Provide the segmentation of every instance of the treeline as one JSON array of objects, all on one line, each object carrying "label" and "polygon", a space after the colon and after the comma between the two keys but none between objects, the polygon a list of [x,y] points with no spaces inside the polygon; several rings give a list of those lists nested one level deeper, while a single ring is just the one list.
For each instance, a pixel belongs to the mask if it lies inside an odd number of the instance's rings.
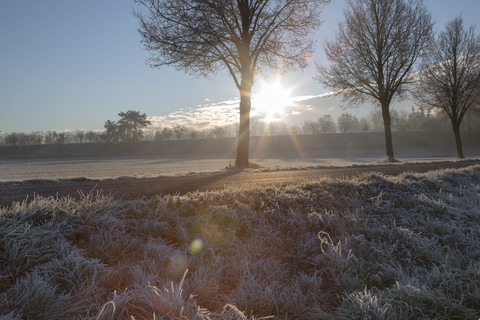
[{"label": "treeline", "polygon": [[[251,127],[252,135],[270,135],[303,134],[351,133],[354,132],[383,132],[384,128],[381,110],[372,110],[366,117],[358,117],[348,112],[344,112],[335,119],[329,114],[326,114],[315,121],[311,120],[304,121],[303,125],[290,127],[285,124],[280,122],[266,123],[253,119]],[[412,107],[410,112],[391,110],[392,128],[393,132],[418,131],[446,131],[450,130],[449,118],[444,113],[432,113],[421,107],[416,109]],[[466,116],[462,129],[468,133],[479,127],[480,119],[480,113],[473,110]]]},{"label": "treeline", "polygon": [[38,145],[47,144],[102,143],[134,143],[140,141],[153,141],[209,139],[230,137],[236,135],[237,130],[235,125],[221,126],[209,129],[200,130],[190,127],[179,125],[174,127],[152,128],[147,128],[142,130],[141,138],[136,137],[135,139],[121,138],[124,133],[116,134],[111,131],[105,130],[86,130],[64,131],[61,132],[50,130],[46,132],[40,131],[36,131],[28,133],[18,132],[4,133],[0,135],[0,145]]},{"label": "treeline", "polygon": [[[121,119],[116,122],[108,120],[105,123],[105,130],[80,130],[59,132],[50,130],[46,132],[36,131],[28,133],[16,132],[0,134],[0,144],[7,145],[24,145],[94,143],[115,143],[147,141],[189,140],[204,139],[216,139],[238,136],[238,124],[233,124],[206,129],[199,129],[182,125],[159,127],[145,126],[151,122],[148,122],[144,113],[137,123],[129,123]],[[315,121],[309,120],[298,126],[289,126],[283,122],[264,122],[257,118],[251,119],[251,136],[269,136],[299,134],[324,134],[362,132],[383,132],[383,124],[380,110],[375,110],[364,117],[358,117],[348,112],[344,112],[336,120],[329,114],[324,115]],[[443,113],[433,114],[422,108],[416,110],[412,107],[411,112],[392,110],[392,129],[397,132],[408,131],[449,131],[449,119]],[[480,112],[471,112],[466,118],[463,124],[463,132],[469,132],[479,128],[480,118]],[[135,116],[140,114],[128,112],[119,114]]]}]

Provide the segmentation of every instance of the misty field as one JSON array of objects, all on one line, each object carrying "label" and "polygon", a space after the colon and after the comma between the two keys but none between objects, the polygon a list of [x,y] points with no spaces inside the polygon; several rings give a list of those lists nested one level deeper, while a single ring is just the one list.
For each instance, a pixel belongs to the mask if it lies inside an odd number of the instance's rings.
[{"label": "misty field", "polygon": [[479,319],[480,312],[480,165],[465,169],[436,171],[425,174],[406,173],[397,177],[369,174],[350,179],[326,179],[286,187],[256,188],[231,188],[221,191],[133,200],[119,200],[97,194],[86,194],[82,200],[42,198],[0,210],[0,319],[375,319]]},{"label": "misty field", "polygon": [[[185,154],[122,156],[109,156],[67,157],[16,159],[0,159],[0,182],[22,181],[29,180],[52,180],[82,178],[93,179],[112,179],[122,177],[148,178],[162,176],[174,176],[217,172],[233,164],[234,155],[229,153],[219,154],[212,153],[208,155]],[[250,160],[265,170],[271,170],[295,168],[345,166],[360,165],[384,164],[384,149],[357,147],[333,149],[320,149],[307,152],[299,152],[290,150],[278,152],[255,153]],[[407,163],[441,161],[455,161],[456,159],[451,149],[439,147],[437,148],[398,148],[397,155],[400,163]],[[480,147],[466,149],[470,158],[475,159],[480,158]]]}]

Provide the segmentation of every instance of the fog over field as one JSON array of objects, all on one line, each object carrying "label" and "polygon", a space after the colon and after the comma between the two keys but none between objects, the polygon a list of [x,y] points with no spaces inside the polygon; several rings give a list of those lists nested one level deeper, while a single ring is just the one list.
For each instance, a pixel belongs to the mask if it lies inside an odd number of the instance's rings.
[{"label": "fog over field", "polygon": [[[34,180],[53,180],[78,178],[99,179],[107,179],[125,177],[137,177],[135,178],[166,176],[174,176],[209,173],[221,171],[233,164],[233,156],[222,154],[204,156],[192,155],[148,156],[110,157],[47,158],[43,159],[0,160],[0,182]],[[294,169],[312,167],[323,167],[384,164],[383,149],[379,148],[363,150],[348,149],[317,151],[304,156],[297,154],[261,154],[251,158],[252,162],[259,165],[261,170]],[[433,148],[429,149],[417,148],[399,148],[397,152],[399,162],[393,164],[440,161],[456,161],[451,149],[443,148]],[[467,150],[470,159],[480,158],[480,148]]]}]

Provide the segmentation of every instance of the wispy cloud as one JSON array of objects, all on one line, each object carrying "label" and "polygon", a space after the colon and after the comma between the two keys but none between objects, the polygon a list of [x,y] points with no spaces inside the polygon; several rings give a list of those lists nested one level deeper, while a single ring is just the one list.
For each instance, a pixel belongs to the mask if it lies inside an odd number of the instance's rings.
[{"label": "wispy cloud", "polygon": [[238,112],[239,98],[234,98],[232,99],[214,103],[209,103],[188,108],[183,108],[177,111],[171,113],[165,116],[153,116],[149,118],[153,127],[173,127],[177,125],[182,125],[199,129],[208,129],[217,126],[222,126],[232,124],[238,122],[239,113]]},{"label": "wispy cloud", "polygon": [[[189,127],[193,127],[200,130],[212,128],[216,126],[225,126],[238,123],[239,115],[239,104],[240,100],[238,97],[227,100],[218,102],[212,102],[208,99],[204,99],[204,103],[194,107],[184,108],[164,116],[153,116],[149,118],[153,127],[173,127],[177,125],[183,125]],[[292,97],[291,102],[274,120],[283,121],[290,125],[300,125],[306,120],[315,120],[326,114],[330,114],[334,119],[344,112],[348,112],[360,117],[366,115],[374,108],[374,104],[369,103],[359,106],[353,106],[345,104],[334,92],[329,92],[323,94],[298,96]],[[261,120],[267,116],[264,111],[255,107],[255,95],[252,99],[252,106],[251,117]],[[412,102],[406,101],[400,105],[397,105],[399,109],[409,110]]]}]

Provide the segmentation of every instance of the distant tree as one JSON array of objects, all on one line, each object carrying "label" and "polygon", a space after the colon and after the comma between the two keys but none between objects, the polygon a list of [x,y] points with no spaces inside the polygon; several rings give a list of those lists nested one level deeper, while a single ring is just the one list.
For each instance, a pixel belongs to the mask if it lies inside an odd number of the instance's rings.
[{"label": "distant tree", "polygon": [[358,129],[359,125],[359,121],[357,117],[348,113],[343,113],[338,117],[337,122],[337,124],[340,131],[344,133]]},{"label": "distant tree", "polygon": [[289,134],[292,135],[296,135],[302,132],[301,131],[301,130],[299,126],[297,125],[292,125],[294,126],[290,126],[289,130]]},{"label": "distant tree", "polygon": [[[420,129],[420,123],[422,122],[420,118],[420,114],[419,110],[415,110],[415,107],[413,106],[412,105],[411,110],[408,114],[408,126],[409,130],[414,131],[419,131]],[[422,111],[422,117],[424,116]]]},{"label": "distant tree", "polygon": [[375,108],[367,115],[367,119],[368,119],[371,125],[371,128],[373,132],[382,132],[384,128],[381,110]]},{"label": "distant tree", "polygon": [[109,120],[106,121],[104,125],[105,131],[105,137],[108,142],[137,142],[141,140],[143,136],[143,130],[146,126],[152,124],[147,118],[146,113],[140,114],[140,111],[136,111],[128,110],[130,111],[122,112],[118,113],[121,119],[116,122]]},{"label": "distant tree", "polygon": [[317,122],[320,132],[325,133],[323,134],[330,133],[335,133],[336,131],[336,125],[331,115],[330,114],[326,114],[319,118]]},{"label": "distant tree", "polygon": [[406,111],[402,110],[391,110],[392,130],[395,131],[407,131],[408,129],[408,114]]},{"label": "distant tree", "polygon": [[271,136],[286,135],[289,133],[289,129],[287,125],[283,122],[270,122],[266,125],[268,125],[268,134]]},{"label": "distant tree", "polygon": [[160,141],[164,140],[161,130],[157,129],[155,132],[154,137],[154,141]]},{"label": "distant tree", "polygon": [[85,138],[89,141],[87,142],[91,143],[95,141],[98,141],[98,134],[95,132],[91,130],[85,133]]},{"label": "distant tree", "polygon": [[216,127],[212,129],[212,135],[213,137],[218,139],[221,138],[225,138],[227,136],[227,132],[225,128],[221,126],[216,126]]},{"label": "distant tree", "polygon": [[109,142],[117,142],[119,141],[118,126],[116,123],[110,120],[107,120],[104,125],[105,130],[104,135],[106,141]]},{"label": "distant tree", "polygon": [[31,133],[33,143],[39,145],[44,141],[44,136],[43,132],[37,131],[35,131]]},{"label": "distant tree", "polygon": [[411,82],[410,74],[424,49],[432,31],[431,15],[427,11],[421,0],[349,0],[349,7],[345,13],[345,23],[340,23],[335,40],[327,43],[325,52],[332,65],[328,68],[318,66],[318,79],[325,85],[336,90],[344,99],[353,103],[363,102],[367,98],[377,102],[381,107],[385,133],[386,153],[388,161],[394,161],[394,154],[391,129],[390,104],[395,97],[401,98],[404,85]]},{"label": "distant tree", "polygon": [[147,119],[147,115],[144,113],[142,114],[138,111],[129,110],[129,111],[117,113],[121,118],[118,122],[118,132],[121,138],[125,142],[137,142],[141,140],[143,136],[143,129],[152,123]]},{"label": "distant tree", "polygon": [[44,138],[45,144],[54,144],[57,138],[57,133],[54,131],[50,131],[50,130],[46,132]]},{"label": "distant tree", "polygon": [[360,129],[362,132],[366,132],[371,131],[371,126],[370,121],[365,117],[361,117],[359,121],[360,121],[359,126],[360,124]]},{"label": "distant tree", "polygon": [[177,140],[179,140],[184,139],[188,131],[187,127],[183,125],[176,125],[173,129],[174,134]]},{"label": "distant tree", "polygon": [[295,67],[304,67],[312,51],[312,41],[308,38],[312,30],[320,24],[320,7],[331,0],[240,0],[236,1],[200,0],[135,0],[145,12],[137,11],[136,15],[140,22],[140,33],[144,47],[153,54],[149,62],[154,67],[171,65],[195,74],[206,76],[221,69],[227,69],[239,91],[240,97],[240,122],[236,160],[235,165],[239,167],[248,167],[249,134],[251,101],[251,92],[255,76],[260,69],[268,70],[289,69]]},{"label": "distant tree", "polygon": [[262,134],[262,122],[258,120],[260,119],[257,117],[252,117],[250,121],[250,131],[252,136],[258,136]]},{"label": "distant tree", "polygon": [[166,140],[170,140],[173,137],[174,133],[173,129],[171,128],[165,127],[162,131],[162,133]]},{"label": "distant tree", "polygon": [[18,142],[19,142],[19,138],[18,133],[14,132],[6,134],[4,140],[6,145],[12,145],[17,146]]},{"label": "distant tree", "polygon": [[28,134],[22,132],[18,132],[17,135],[18,139],[17,144],[20,145],[28,145],[30,141],[29,141],[30,139],[28,138],[30,138]]},{"label": "distant tree", "polygon": [[475,107],[480,95],[480,36],[476,35],[473,26],[465,30],[463,20],[460,16],[447,23],[444,31],[440,33],[436,39],[432,40],[422,62],[421,82],[416,96],[422,104],[430,108],[438,108],[447,114],[450,120],[455,139],[458,158],[464,158],[460,129],[461,124],[468,110]]},{"label": "distant tree", "polygon": [[26,135],[25,140],[26,138],[26,144],[32,145],[37,144],[41,144],[42,140],[43,142],[43,137],[41,133],[42,132],[35,131],[37,132],[31,132],[27,134]]},{"label": "distant tree", "polygon": [[85,136],[86,132],[82,130],[78,130],[76,131],[75,131],[74,135],[76,139],[77,139],[80,144],[82,144],[85,138]]},{"label": "distant tree", "polygon": [[436,110],[427,110],[421,106],[415,111],[410,112],[409,117],[409,121],[410,125],[415,129],[413,130],[423,131],[436,132],[441,131],[448,127],[448,117],[444,115]]},{"label": "distant tree", "polygon": [[61,132],[57,134],[57,137],[55,141],[56,144],[65,144],[67,139],[67,134],[65,132]]},{"label": "distant tree", "polygon": [[320,132],[319,129],[318,122],[310,120],[305,120],[302,127],[302,131],[305,133],[310,134],[317,134]]},{"label": "distant tree", "polygon": [[189,139],[191,140],[195,140],[199,137],[200,133],[199,131],[194,128],[189,128],[187,134]]}]

